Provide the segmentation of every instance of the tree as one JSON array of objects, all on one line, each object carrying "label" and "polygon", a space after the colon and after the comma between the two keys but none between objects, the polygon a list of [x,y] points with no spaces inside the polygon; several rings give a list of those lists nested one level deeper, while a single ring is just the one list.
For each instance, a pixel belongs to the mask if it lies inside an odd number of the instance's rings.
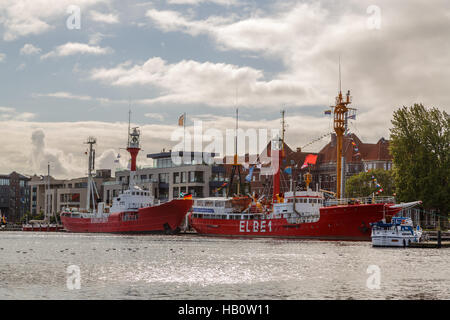
[{"label": "tree", "polygon": [[415,104],[409,108],[404,106],[394,112],[392,121],[390,150],[393,157],[395,182],[398,200],[407,201],[422,200],[425,209],[437,209],[441,215],[447,216],[450,203],[450,187],[449,183],[450,169],[450,119],[447,113],[436,108],[427,109],[421,104]]},{"label": "tree", "polygon": [[345,189],[346,197],[366,197],[370,195],[380,189],[376,185],[373,180],[372,175],[377,181],[377,182],[381,187],[383,191],[379,193],[379,195],[392,196],[394,192],[394,181],[393,172],[391,171],[380,169],[376,169],[366,172],[361,172],[358,174],[351,176],[346,182]]}]

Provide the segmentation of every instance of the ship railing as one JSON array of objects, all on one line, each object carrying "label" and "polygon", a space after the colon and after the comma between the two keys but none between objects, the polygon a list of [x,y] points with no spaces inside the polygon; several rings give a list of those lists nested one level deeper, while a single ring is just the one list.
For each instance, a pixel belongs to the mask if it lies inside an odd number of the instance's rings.
[{"label": "ship railing", "polygon": [[352,198],[330,199],[326,200],[324,205],[327,206],[345,205],[354,204],[367,204],[386,203],[390,203],[395,204],[395,197],[386,196],[382,196],[380,197],[364,197]]}]

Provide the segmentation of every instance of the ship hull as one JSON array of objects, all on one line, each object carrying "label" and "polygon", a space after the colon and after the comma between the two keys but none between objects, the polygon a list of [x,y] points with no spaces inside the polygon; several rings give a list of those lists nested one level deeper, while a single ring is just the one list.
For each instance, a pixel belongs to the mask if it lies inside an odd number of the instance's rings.
[{"label": "ship hull", "polygon": [[180,225],[194,202],[189,199],[172,200],[172,201],[159,205],[150,207],[142,208],[137,211],[112,213],[108,217],[102,218],[83,218],[71,217],[70,213],[61,213],[61,220],[66,231],[70,232],[85,233],[149,233],[172,234],[177,233]]},{"label": "ship hull", "polygon": [[317,222],[301,223],[289,223],[286,218],[266,219],[238,220],[207,219],[190,217],[190,224],[201,235],[215,236],[260,237],[295,238],[303,239],[336,240],[371,241],[371,230],[370,223],[380,221],[384,215],[388,216],[392,216],[399,212],[401,208],[390,208],[390,205],[380,204],[362,204],[339,206],[324,207],[320,208],[320,217]]},{"label": "ship hull", "polygon": [[38,226],[29,225],[31,226],[25,225],[23,226],[22,227],[22,231],[39,232],[59,232],[64,230],[63,226],[55,225],[36,225]]}]

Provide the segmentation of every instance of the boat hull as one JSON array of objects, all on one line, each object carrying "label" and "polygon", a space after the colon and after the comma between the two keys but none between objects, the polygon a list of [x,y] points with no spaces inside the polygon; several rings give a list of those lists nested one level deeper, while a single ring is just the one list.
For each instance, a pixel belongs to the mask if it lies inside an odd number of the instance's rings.
[{"label": "boat hull", "polygon": [[384,215],[394,216],[401,208],[392,208],[387,204],[379,203],[377,204],[359,204],[342,206],[320,207],[320,217],[317,222],[299,223],[289,223],[286,218],[241,220],[211,219],[196,218],[190,217],[190,224],[200,235],[217,236],[260,237],[300,238],[303,239],[338,240],[371,241],[371,230],[370,223],[378,221],[382,219]]},{"label": "boat hull", "polygon": [[159,205],[150,207],[142,208],[137,211],[112,213],[108,217],[102,218],[83,218],[71,217],[70,214],[64,213],[61,214],[61,220],[66,231],[70,232],[85,233],[156,233],[173,234],[178,232],[179,227],[194,202],[189,199],[178,199]]},{"label": "boat hull", "polygon": [[411,236],[392,236],[388,235],[390,236],[378,236],[372,237],[372,246],[375,247],[406,247],[410,246],[411,243],[415,242],[419,242],[418,237],[413,235]]},{"label": "boat hull", "polygon": [[23,226],[22,227],[22,231],[37,232],[58,232],[63,231],[64,227],[59,225],[35,225],[37,226],[29,225],[25,225]]}]

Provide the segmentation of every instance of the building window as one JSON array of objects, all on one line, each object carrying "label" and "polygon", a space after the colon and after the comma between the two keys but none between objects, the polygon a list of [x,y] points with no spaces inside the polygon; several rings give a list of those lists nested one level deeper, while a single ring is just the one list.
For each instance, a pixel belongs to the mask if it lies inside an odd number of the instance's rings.
[{"label": "building window", "polygon": [[193,183],[197,182],[202,183],[204,182],[203,178],[203,174],[205,174],[201,171],[192,171],[190,172],[189,173],[189,182]]},{"label": "building window", "polygon": [[159,176],[159,182],[162,183],[169,183],[169,173],[160,173]]},{"label": "building window", "polygon": [[156,167],[159,168],[168,168],[173,166],[171,158],[166,158],[164,159],[156,159]]}]

